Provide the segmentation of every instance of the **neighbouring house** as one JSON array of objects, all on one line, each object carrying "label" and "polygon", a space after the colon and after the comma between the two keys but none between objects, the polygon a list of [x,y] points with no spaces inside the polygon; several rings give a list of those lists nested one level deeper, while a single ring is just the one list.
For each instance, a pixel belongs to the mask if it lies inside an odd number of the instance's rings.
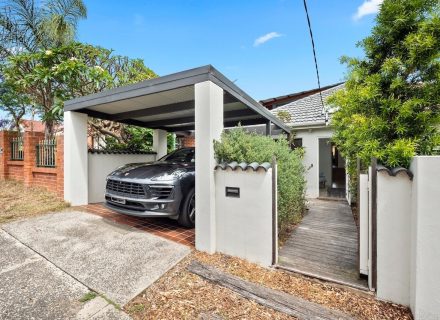
[{"label": "neighbouring house", "polygon": [[[336,147],[332,142],[333,130],[331,126],[331,118],[332,108],[326,104],[327,98],[335,92],[344,88],[344,83],[340,83],[321,88],[321,96],[319,88],[274,98],[259,101],[275,115],[281,114],[287,118],[286,122],[293,130],[295,135],[294,140],[294,146],[305,148],[304,164],[307,170],[306,176],[307,180],[307,196],[311,198],[326,197],[345,197],[346,189],[346,182],[345,161]],[[324,102],[326,112],[324,111],[321,100]]]},{"label": "neighbouring house", "polygon": [[22,119],[20,125],[20,130],[23,132],[39,132],[44,133],[45,131],[45,126],[43,122],[38,120],[30,120]]}]

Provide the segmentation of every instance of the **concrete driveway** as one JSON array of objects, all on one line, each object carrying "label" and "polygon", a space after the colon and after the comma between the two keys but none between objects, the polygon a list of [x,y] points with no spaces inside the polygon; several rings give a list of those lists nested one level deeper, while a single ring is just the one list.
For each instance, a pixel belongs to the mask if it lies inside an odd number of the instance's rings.
[{"label": "concrete driveway", "polygon": [[[115,223],[98,216],[78,211],[66,211],[0,226],[0,319],[129,319],[127,315],[114,307],[124,305],[152,283],[189,253],[190,248],[133,228]],[[90,291],[99,293],[97,297],[86,302],[81,302]]]}]

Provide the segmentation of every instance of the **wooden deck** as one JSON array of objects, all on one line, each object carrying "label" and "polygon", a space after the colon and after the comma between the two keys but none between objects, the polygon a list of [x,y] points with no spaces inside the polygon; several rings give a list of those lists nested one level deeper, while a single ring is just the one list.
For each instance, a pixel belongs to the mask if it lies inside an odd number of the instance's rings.
[{"label": "wooden deck", "polygon": [[361,289],[367,289],[367,281],[359,278],[359,273],[357,269],[358,242],[357,228],[349,205],[344,201],[338,201],[312,200],[309,205],[309,210],[298,227],[294,231],[290,237],[279,251],[279,266],[295,272]]}]

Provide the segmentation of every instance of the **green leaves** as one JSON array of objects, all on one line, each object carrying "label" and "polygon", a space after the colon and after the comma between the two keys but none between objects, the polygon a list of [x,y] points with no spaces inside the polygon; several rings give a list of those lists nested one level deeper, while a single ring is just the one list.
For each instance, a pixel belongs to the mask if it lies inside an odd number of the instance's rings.
[{"label": "green leaves", "polygon": [[365,52],[365,59],[353,59],[344,57],[342,61],[347,64],[349,71],[345,88],[330,98],[329,102],[339,107],[331,120],[335,130],[334,140],[345,157],[349,159],[349,172],[354,173],[355,158],[361,158],[364,164],[370,163],[371,157],[376,157],[385,165],[392,167],[402,166],[408,167],[412,158],[418,154],[433,154],[440,141],[440,17],[440,3],[432,0],[384,0],[371,35],[359,43]]},{"label": "green leaves", "polygon": [[75,39],[77,26],[78,21],[87,17],[87,10],[82,0],[50,0],[46,1],[24,0],[4,0],[0,6],[0,57],[6,57],[17,54],[16,50],[21,51],[34,52],[71,43]]},{"label": "green leaves", "polygon": [[133,60],[113,54],[111,50],[80,43],[71,43],[64,46],[39,51],[32,53],[25,53],[10,57],[2,67],[2,72],[7,83],[16,89],[17,93],[29,97],[30,103],[34,106],[47,122],[61,120],[63,112],[63,105],[66,100],[134,82],[156,77],[155,73],[144,65],[142,60]]},{"label": "green leaves", "polygon": [[214,148],[216,157],[219,162],[231,162],[233,161],[250,163],[255,162],[271,162],[274,155],[276,157],[278,165],[278,186],[279,202],[278,204],[280,233],[283,233],[291,222],[297,222],[301,219],[305,204],[305,169],[302,163],[301,159],[304,153],[302,148],[291,150],[288,142],[285,138],[281,138],[276,141],[269,137],[246,132],[241,127],[224,132],[220,141],[214,141]]}]

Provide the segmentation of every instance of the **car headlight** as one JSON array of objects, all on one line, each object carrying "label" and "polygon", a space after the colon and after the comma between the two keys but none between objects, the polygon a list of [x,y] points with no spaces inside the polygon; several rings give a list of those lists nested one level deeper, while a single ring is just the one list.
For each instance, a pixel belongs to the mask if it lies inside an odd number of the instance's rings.
[{"label": "car headlight", "polygon": [[174,180],[179,178],[184,174],[187,172],[184,170],[176,170],[171,173],[165,173],[158,175],[155,176],[150,179],[153,181],[174,181]]}]

